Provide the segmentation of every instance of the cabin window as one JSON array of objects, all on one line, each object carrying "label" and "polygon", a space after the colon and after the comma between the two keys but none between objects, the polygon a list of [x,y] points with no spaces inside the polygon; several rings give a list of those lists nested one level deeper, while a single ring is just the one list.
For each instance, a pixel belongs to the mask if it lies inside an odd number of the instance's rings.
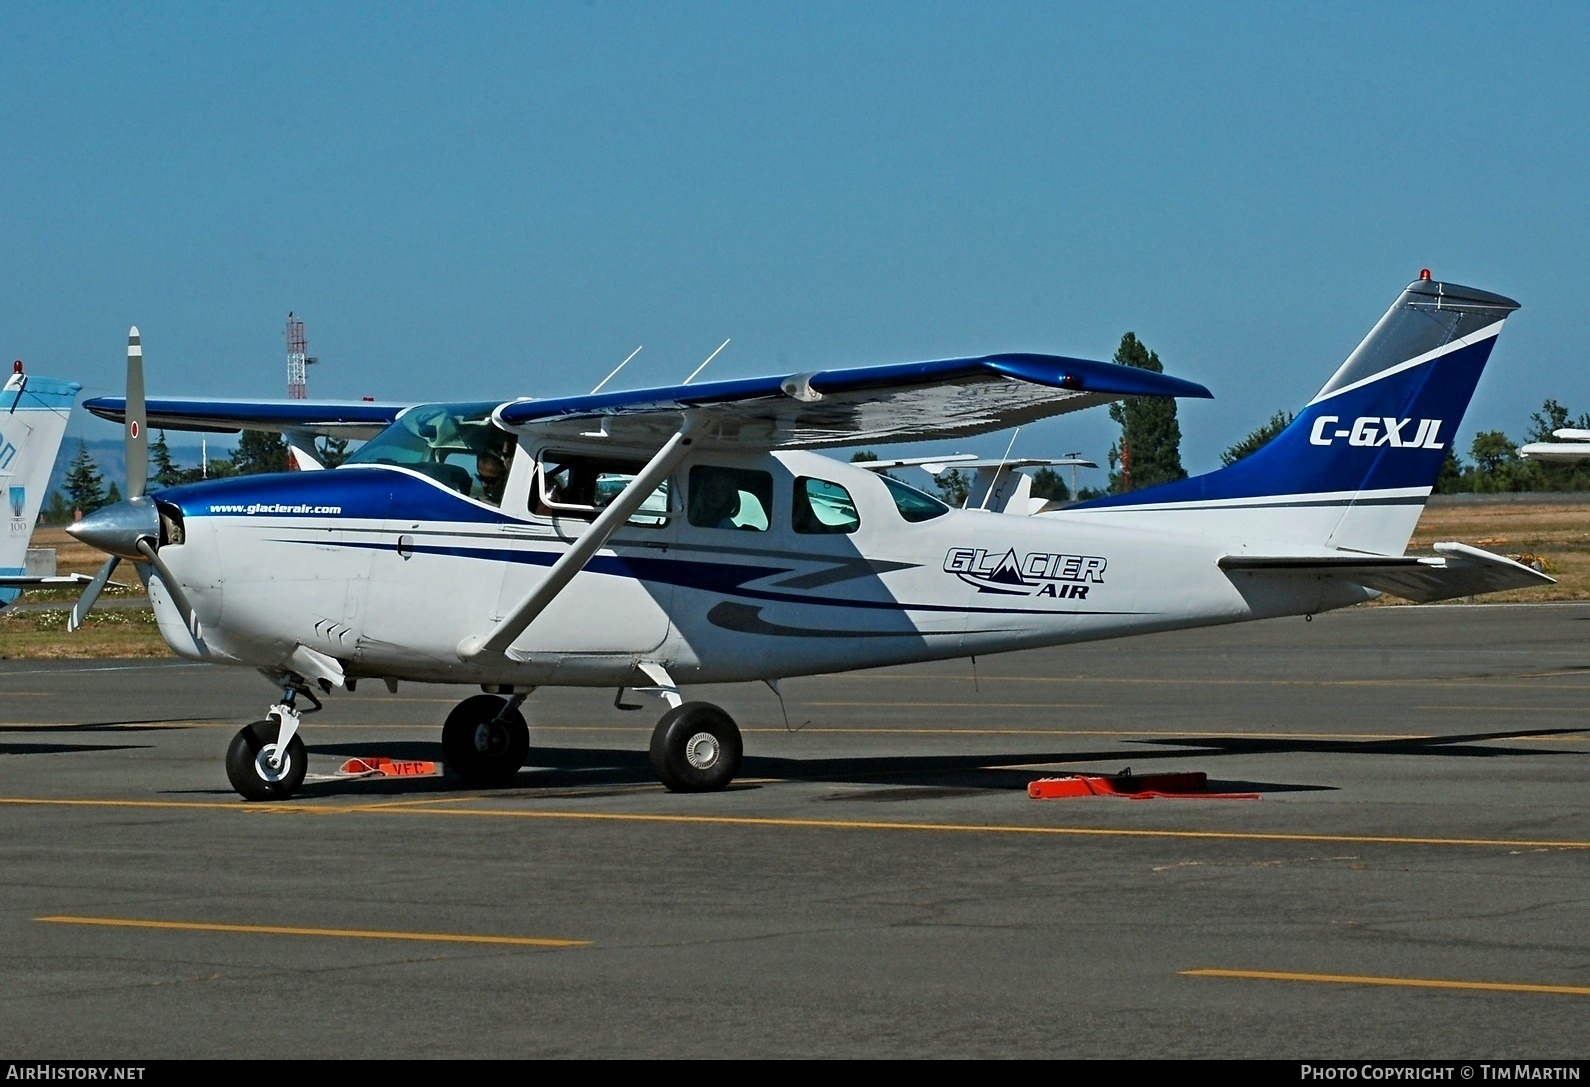
[{"label": "cabin window", "polygon": [[769,512],[772,505],[772,478],[769,472],[698,464],[689,471],[688,519],[690,524],[697,527],[741,529],[766,531],[770,523]]},{"label": "cabin window", "polygon": [[388,464],[406,467],[436,480],[459,493],[493,505],[500,505],[517,440],[493,424],[490,417],[496,403],[419,405],[403,412],[396,421],[346,459],[345,465]]},{"label": "cabin window", "polygon": [[847,534],[855,532],[860,527],[860,518],[851,495],[843,486],[829,481],[807,477],[798,477],[795,482],[792,511],[792,524],[795,532],[803,534]]},{"label": "cabin window", "polygon": [[908,522],[915,523],[933,519],[949,512],[950,508],[941,501],[896,480],[886,475],[879,475],[880,480],[885,484],[901,516]]},{"label": "cabin window", "polygon": [[[532,484],[531,511],[539,516],[574,517],[591,520],[618,497],[644,468],[644,462],[547,451],[542,453]],[[669,518],[669,483],[665,479],[629,519],[627,524],[648,527],[661,527]]]}]

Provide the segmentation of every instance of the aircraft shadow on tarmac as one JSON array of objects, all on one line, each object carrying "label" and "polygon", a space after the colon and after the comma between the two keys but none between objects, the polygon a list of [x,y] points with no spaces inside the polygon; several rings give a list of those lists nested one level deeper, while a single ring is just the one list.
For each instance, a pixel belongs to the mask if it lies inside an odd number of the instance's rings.
[{"label": "aircraft shadow on tarmac", "polygon": [[0,756],[11,755],[35,755],[121,751],[147,748],[153,745],[82,745],[39,743],[0,743]]},{"label": "aircraft shadow on tarmac", "polygon": [[[1476,746],[1484,741],[1582,734],[1590,729],[1536,729],[1437,736],[1366,740],[1204,735],[1181,738],[1129,738],[1124,742],[1142,746],[1129,753],[1120,750],[916,756],[865,756],[809,760],[747,755],[735,788],[755,788],[757,778],[842,785],[869,784],[911,787],[841,798],[887,800],[968,794],[990,790],[1024,790],[1035,778],[1072,773],[1114,773],[1128,761],[1137,764],[1231,755],[1300,753],[1478,758],[1578,754],[1538,747]],[[573,747],[531,747],[526,765],[509,788],[578,789],[588,798],[591,788],[628,792],[636,786],[657,784],[645,750]],[[473,790],[452,777],[312,779],[299,792],[304,797],[434,794]],[[308,751],[319,760],[379,756],[399,761],[442,761],[441,744],[424,740],[310,745]],[[1336,786],[1209,778],[1212,791],[1273,793],[1334,790]]]},{"label": "aircraft shadow on tarmac", "polygon": [[0,725],[0,733],[37,733],[52,734],[95,732],[128,732],[163,731],[192,728],[191,722],[208,721],[212,718],[157,718],[153,719],[103,721],[99,722],[18,725],[14,724]]}]

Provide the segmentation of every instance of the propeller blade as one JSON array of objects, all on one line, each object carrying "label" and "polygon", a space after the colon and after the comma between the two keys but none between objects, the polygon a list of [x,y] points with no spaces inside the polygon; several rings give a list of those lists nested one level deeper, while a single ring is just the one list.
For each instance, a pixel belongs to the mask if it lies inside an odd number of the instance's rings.
[{"label": "propeller blade", "polygon": [[68,619],[68,632],[75,632],[80,627],[120,561],[119,557],[111,556],[102,566],[86,588],[73,608]]},{"label": "propeller blade", "polygon": [[144,537],[135,542],[137,548],[160,575],[161,581],[177,609],[189,631],[197,638],[201,636],[200,626],[191,605],[177,580],[160,557],[156,548]]},{"label": "propeller blade", "polygon": [[125,447],[127,476],[126,483],[126,497],[136,499],[144,494],[147,482],[148,444],[146,431],[147,425],[141,338],[137,326],[130,328],[128,340],[125,423],[126,429]]}]

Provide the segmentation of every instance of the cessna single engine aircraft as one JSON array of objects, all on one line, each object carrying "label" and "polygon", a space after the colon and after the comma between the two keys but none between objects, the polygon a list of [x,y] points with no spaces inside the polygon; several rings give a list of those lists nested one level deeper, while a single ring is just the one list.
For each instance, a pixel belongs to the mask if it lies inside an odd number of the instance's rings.
[{"label": "cessna single engine aircraft", "polygon": [[[126,425],[133,498],[78,522],[73,534],[110,554],[100,581],[123,559],[137,563],[166,642],[190,659],[257,668],[281,686],[282,700],[232,740],[225,760],[231,784],[248,800],[290,797],[306,772],[298,702],[366,679],[479,685],[486,693],[462,700],[441,727],[445,764],[471,784],[508,783],[528,757],[524,697],[543,685],[617,688],[621,707],[648,691],[668,704],[649,745],[655,773],[671,791],[720,790],[735,777],[743,753],[739,728],[720,707],[681,698],[687,684],[760,681],[1322,611],[1390,593],[1427,601],[1551,581],[1531,568],[1457,543],[1437,544],[1433,558],[1402,554],[1513,301],[1430,278],[1415,280],[1289,427],[1261,450],[1219,472],[1032,516],[951,507],[898,481],[811,450],[976,435],[1130,396],[1210,396],[1202,386],[1157,373],[1065,357],[1011,354],[557,398],[412,406],[145,400],[136,328],[129,357],[129,396],[85,405]],[[374,436],[337,469],[234,478],[141,494],[143,440],[148,426]]]},{"label": "cessna single engine aircraft", "polygon": [[90,580],[82,575],[30,575],[25,571],[27,551],[69,416],[81,386],[75,383],[27,375],[19,359],[0,393],[0,487],[9,509],[5,532],[0,541],[0,608],[12,603],[23,589],[82,584]]}]

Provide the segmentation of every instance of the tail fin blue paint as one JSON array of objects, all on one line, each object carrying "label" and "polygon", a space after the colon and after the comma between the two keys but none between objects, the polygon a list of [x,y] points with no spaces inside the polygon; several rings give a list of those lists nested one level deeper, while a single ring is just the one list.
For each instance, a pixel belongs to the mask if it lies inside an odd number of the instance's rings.
[{"label": "tail fin blue paint", "polygon": [[1068,507],[1064,513],[1132,514],[1128,523],[1164,528],[1389,554],[1402,553],[1434,484],[1506,317],[1519,306],[1512,300],[1480,290],[1423,278],[1411,283],[1320,392],[1281,433],[1256,452],[1226,468],[1205,475]]},{"label": "tail fin blue paint", "polygon": [[[0,575],[16,584],[27,580],[25,572],[26,554],[68,418],[80,388],[78,384],[24,374],[18,368],[0,390],[0,501],[4,501],[4,516],[0,520]],[[14,600],[20,589],[0,586],[0,608]]]}]

